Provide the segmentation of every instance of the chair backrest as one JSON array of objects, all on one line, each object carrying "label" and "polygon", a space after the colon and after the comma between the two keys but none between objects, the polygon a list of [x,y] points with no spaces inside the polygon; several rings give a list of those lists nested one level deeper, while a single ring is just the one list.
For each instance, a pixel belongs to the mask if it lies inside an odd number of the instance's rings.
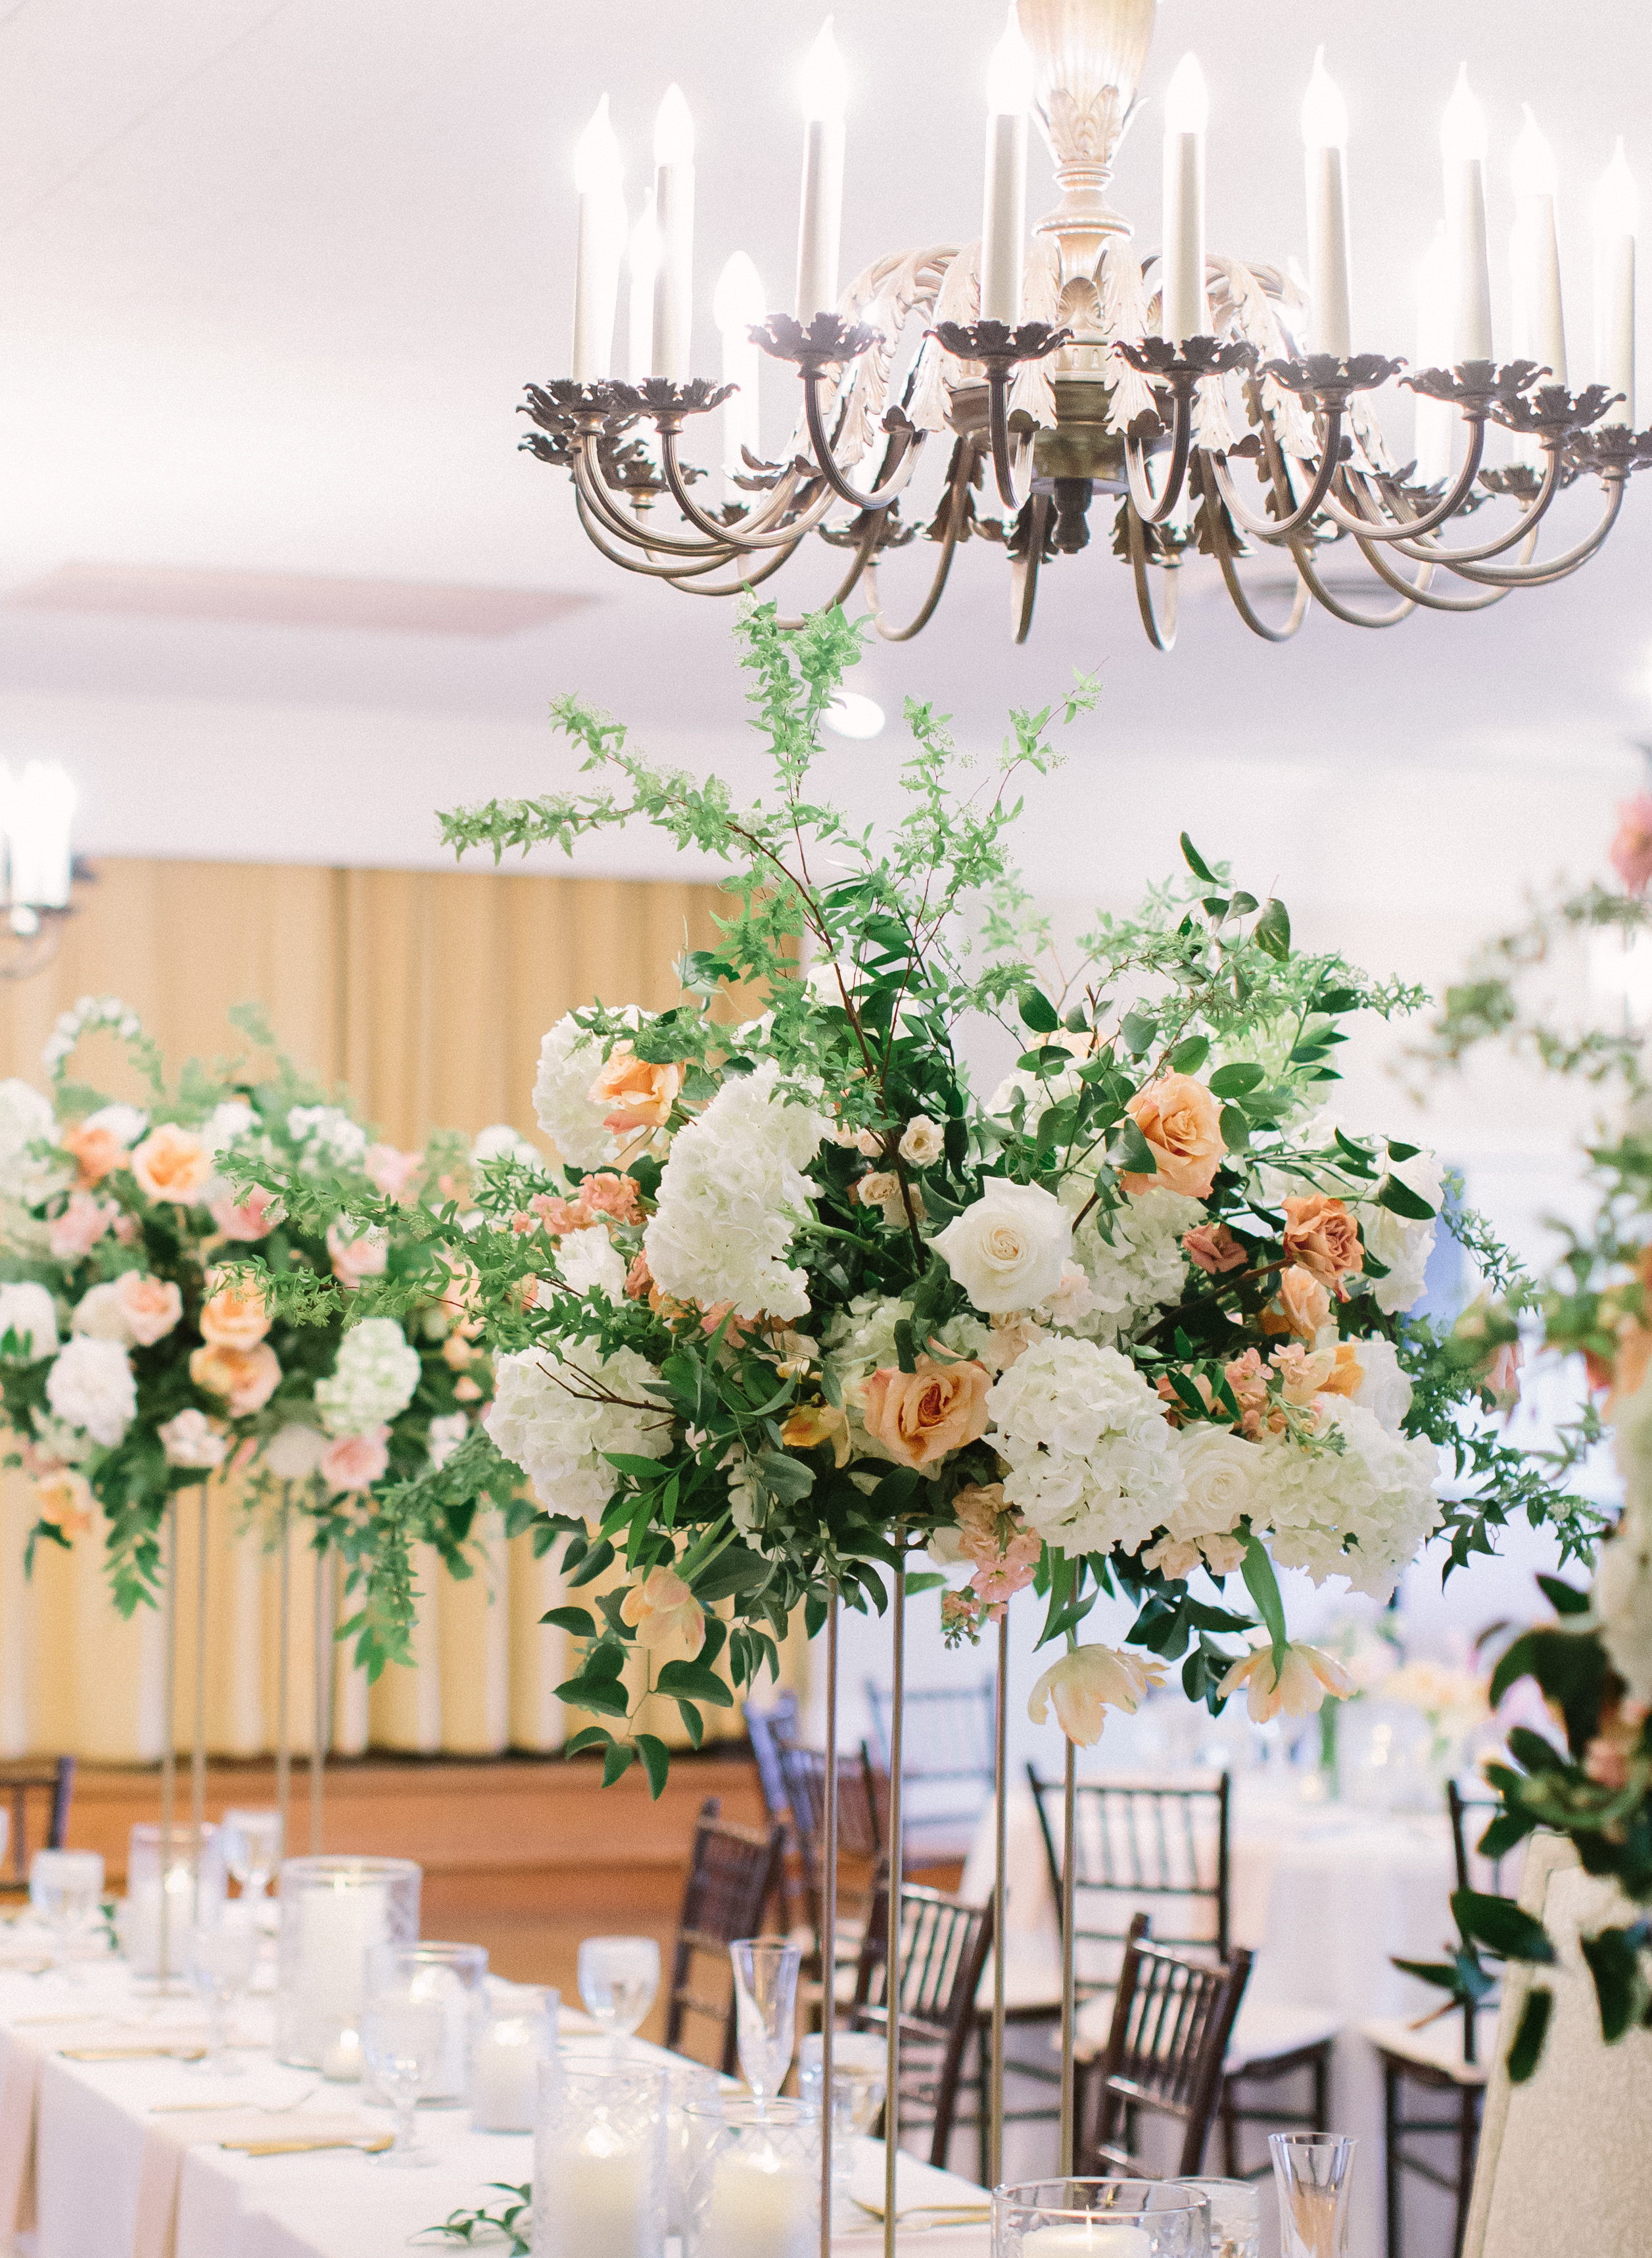
[{"label": "chair backrest", "polygon": [[[1515,1866],[1518,1854],[1513,1852],[1489,1858],[1479,1852],[1478,1842],[1485,1828],[1502,1808],[1494,1796],[1464,1796],[1454,1778],[1446,1782],[1446,1802],[1450,1826],[1457,1889],[1499,1895],[1513,1893],[1505,1878],[1506,1870]],[[1479,2003],[1465,1999],[1461,2009],[1464,2029],[1464,2060],[1471,2064],[1478,2061],[1478,2018],[1484,2012],[1496,2013],[1499,2002],[1493,1994]],[[1517,1878],[1510,1874],[1509,1885]]]},{"label": "chair backrest", "polygon": [[766,1906],[778,1882],[783,1848],[783,1828],[755,1829],[720,1819],[720,1799],[707,1798],[698,1817],[674,1949],[665,2044],[669,2050],[682,2051],[684,2026],[693,2018],[715,2026],[714,2066],[731,2075],[736,2061],[737,2036],[729,1943],[760,1933]]},{"label": "chair backrest", "polygon": [[[66,1756],[53,1760],[0,1765],[0,1804],[8,1807],[11,1823],[7,1862],[9,1871],[0,1878],[0,1892],[11,1892],[27,1890],[30,1857],[34,1848],[60,1849],[66,1846],[75,1771],[75,1757]],[[29,1818],[32,1803],[38,1812],[36,1833],[31,1834]]]},{"label": "chair backrest", "polygon": [[[865,1913],[882,1854],[886,1799],[880,1799],[877,1777],[864,1743],[856,1755],[839,1757],[837,1806],[840,1914],[854,1919]],[[823,1920],[824,1852],[826,1798],[825,1755],[820,1751],[793,1747],[783,1752],[783,1771],[791,1815],[791,1831],[798,1848],[806,1919],[819,1942]]]},{"label": "chair backrest", "polygon": [[[978,1784],[989,1792],[994,1785],[996,1680],[990,1674],[976,1686],[909,1688],[904,1696],[903,1772],[905,1782],[950,1782]],[[889,1769],[893,1690],[869,1679],[865,1688],[883,1768]]]},{"label": "chair backrest", "polygon": [[[1226,1962],[1184,1957],[1150,1942],[1148,1916],[1139,1913],[1130,1923],[1115,1993],[1113,2017],[1099,2078],[1096,2124],[1089,2142],[1081,2145],[1079,2169],[1083,2176],[1138,2175],[1145,2169],[1131,2147],[1136,2114],[1144,2111],[1169,2117],[1183,2127],[1177,2176],[1197,2175],[1212,2120],[1221,2100],[1224,2057],[1251,1967],[1251,1954],[1241,1948]],[[1124,2119],[1124,2142],[1115,2138]]]},{"label": "chair backrest", "polygon": [[[958,2087],[965,2051],[975,2027],[976,1998],[992,1939],[992,1908],[906,1883],[899,1890],[901,1964],[897,2010],[903,2042],[912,2041],[916,2054],[903,2068],[900,2102],[914,2101],[932,2119],[931,2162],[944,2168],[955,2115]],[[888,1879],[881,1874],[860,1954],[849,2027],[855,2031],[887,2031],[889,2009],[887,1978]],[[901,2112],[895,2118],[897,2139]]]},{"label": "chair backrest", "polygon": [[789,1691],[779,1694],[765,1709],[748,1703],[743,1706],[743,1715],[769,1820],[783,1819],[789,1815],[789,1799],[783,1772],[783,1752],[795,1743],[799,1715],[797,1696]]},{"label": "chair backrest", "polygon": [[[1225,1772],[1207,1783],[1170,1786],[1123,1779],[1081,1781],[1077,1785],[1074,1835],[1074,1964],[1081,1996],[1109,1990],[1117,1983],[1134,1914],[1145,1912],[1160,1944],[1170,1949],[1201,1948],[1225,1963],[1230,1952],[1230,1782]],[[1062,1904],[1062,1783],[1041,1779],[1030,1764],[1028,1775],[1039,1817],[1056,1905]]]}]

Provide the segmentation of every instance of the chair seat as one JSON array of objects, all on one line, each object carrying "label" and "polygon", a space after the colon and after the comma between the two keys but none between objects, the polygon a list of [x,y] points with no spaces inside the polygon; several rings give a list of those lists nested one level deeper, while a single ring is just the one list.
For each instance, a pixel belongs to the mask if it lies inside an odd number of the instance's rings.
[{"label": "chair seat", "polygon": [[[1489,2059],[1470,2063],[1464,2060],[1461,2013],[1454,2012],[1419,2028],[1401,2019],[1381,2019],[1361,2024],[1361,2034],[1381,2055],[1396,2060],[1410,2069],[1459,2087],[1484,2087],[1492,2067]],[[1494,2034],[1494,2022],[1487,2017],[1486,2037],[1489,2041]],[[1487,2044],[1485,2051],[1494,2054],[1494,2045]]]},{"label": "chair seat", "polygon": [[[1010,1931],[1004,1956],[1004,1985],[1006,2013],[1025,2020],[1046,2014],[1060,2018],[1061,2000],[1062,1976],[1059,1948],[1054,1940],[1040,1934]],[[993,2007],[994,1965],[989,1954],[977,1993],[977,2014],[990,2015]]]},{"label": "chair seat", "polygon": [[[1343,2026],[1335,2012],[1316,2006],[1245,1999],[1242,2000],[1224,2063],[1224,2076],[1235,2077],[1333,2041]],[[1091,2060],[1104,2050],[1114,2010],[1111,1993],[1098,1994],[1080,2006],[1075,2020],[1075,2054],[1080,2060]],[[1059,2031],[1053,2042],[1059,2049]]]}]

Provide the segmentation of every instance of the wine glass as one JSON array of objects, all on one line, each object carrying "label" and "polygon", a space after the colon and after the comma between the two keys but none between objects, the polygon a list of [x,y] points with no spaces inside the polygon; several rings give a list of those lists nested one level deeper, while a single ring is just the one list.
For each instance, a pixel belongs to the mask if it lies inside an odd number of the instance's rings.
[{"label": "wine glass", "polygon": [[250,1920],[227,1915],[212,1925],[193,1927],[185,1942],[185,1967],[191,1987],[205,2008],[207,2018],[207,2052],[201,2067],[205,2071],[223,2076],[241,2075],[245,2066],[229,2054],[229,2024],[235,2001],[250,1984],[256,1962],[259,1936]]},{"label": "wine glass", "polygon": [[791,2062],[796,2039],[796,1991],[801,1957],[799,1947],[779,1938],[738,1940],[729,1947],[735,1985],[739,2056],[743,2075],[755,2101],[776,2098]]},{"label": "wine glass", "polygon": [[[885,2041],[874,2033],[834,2032],[833,2076],[833,2099],[832,2174],[833,2217],[847,2227],[849,2220],[856,2139],[869,2132],[884,2102],[888,2053]],[[824,2051],[822,2033],[805,2033],[799,2047],[799,2098],[824,2113]]]},{"label": "wine glass", "polygon": [[613,2049],[618,2052],[645,2020],[658,1992],[661,1969],[659,1946],[655,1939],[632,1936],[597,1936],[585,1939],[579,1947],[578,1974],[580,1995],[587,2012],[608,2033]]},{"label": "wine glass", "polygon": [[435,2153],[419,2144],[415,2129],[417,2102],[436,2077],[443,2058],[446,2021],[439,2002],[415,1996],[410,1983],[401,1979],[389,1987],[370,1991],[363,2007],[360,2035],[363,2059],[394,2114],[394,2145],[377,2160],[391,2167],[420,2167],[435,2163]]},{"label": "wine glass", "polygon": [[269,1881],[280,1863],[282,1847],[280,1814],[275,1809],[234,1807],[226,1811],[220,1823],[220,1839],[229,1869],[244,1899],[260,1899],[266,1896]]},{"label": "wine glass", "polygon": [[51,1928],[53,1935],[53,1965],[54,1971],[68,1975],[74,1938],[93,1928],[101,1911],[104,1871],[103,1856],[92,1851],[42,1849],[32,1855],[30,1870],[30,1898],[32,1909]]}]

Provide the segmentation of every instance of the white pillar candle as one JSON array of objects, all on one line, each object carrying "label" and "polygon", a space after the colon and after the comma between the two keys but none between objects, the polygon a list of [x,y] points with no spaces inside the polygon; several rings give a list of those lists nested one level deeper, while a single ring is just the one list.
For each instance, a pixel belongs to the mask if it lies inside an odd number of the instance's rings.
[{"label": "white pillar candle", "polygon": [[346,2027],[340,2031],[336,2040],[323,2050],[320,2065],[323,2079],[341,2083],[358,2083],[363,2077],[363,2057],[359,2032],[352,2027]]},{"label": "white pillar candle", "polygon": [[1177,344],[1192,336],[1209,334],[1209,322],[1205,284],[1205,135],[1209,111],[1208,91],[1195,55],[1183,56],[1166,90],[1163,161],[1164,195],[1161,335]]},{"label": "white pillar candle", "polygon": [[633,385],[642,383],[652,371],[654,298],[658,258],[657,231],[652,193],[645,191],[638,215],[631,229],[627,245],[628,300],[627,375]]},{"label": "white pillar candle", "polygon": [[759,407],[761,349],[751,338],[750,329],[763,321],[767,310],[761,282],[753,262],[745,252],[735,252],[726,263],[713,297],[713,315],[721,342],[723,381],[738,388],[722,408],[724,500],[749,506],[754,495],[731,483],[736,477],[748,474],[743,449],[761,458]]},{"label": "white pillar candle", "polygon": [[[645,2159],[625,2153],[599,2154],[585,2151],[559,2156],[556,2168],[557,2204],[549,2227],[549,2248],[569,2258],[658,2258],[658,2245],[653,2239]],[[541,2246],[536,2227],[535,2249]]]},{"label": "white pillar candle", "polygon": [[816,2258],[819,2233],[813,2216],[819,2186],[815,2175],[776,2157],[732,2154],[717,2161],[705,2215],[698,2234],[699,2246],[718,2258]]},{"label": "white pillar candle", "polygon": [[654,136],[656,218],[658,262],[655,277],[651,373],[684,384],[691,375],[692,256],[695,180],[693,123],[679,88],[674,83],[668,87],[656,114]]},{"label": "white pillar candle", "polygon": [[1594,203],[1596,262],[1597,369],[1599,380],[1625,399],[1607,411],[1604,422],[1631,429],[1634,427],[1636,237],[1639,221],[1638,191],[1620,138],[1611,164],[1598,186]]},{"label": "white pillar candle", "polygon": [[534,2130],[537,2064],[542,2057],[542,2017],[497,2017],[483,2026],[471,2049],[471,2108],[473,2125],[486,2130],[530,2132]]},{"label": "white pillar candle", "polygon": [[[159,1973],[161,1942],[161,1882],[154,1878],[129,1892],[122,1929],[124,1952],[134,1973],[151,1977]],[[167,1956],[168,1975],[179,1974],[183,1968],[186,1942],[192,1919],[193,1882],[187,1865],[176,1864],[169,1869],[165,1882],[167,1913]]]},{"label": "white pillar candle", "polygon": [[442,2049],[437,2070],[427,2090],[429,2098],[445,2099],[461,2098],[468,2090],[470,2076],[471,2018],[472,1996],[454,1969],[436,1963],[420,1967],[408,1985],[409,1997],[416,2002],[435,2004],[441,2011],[443,2034]]},{"label": "white pillar candle", "polygon": [[388,1939],[388,1890],[383,1880],[351,1883],[342,1878],[330,1888],[308,1888],[301,1893],[300,1947],[293,1988],[298,2016],[303,2024],[327,2027],[337,2033],[359,2025],[364,1994],[365,1954]]},{"label": "white pillar candle", "polygon": [[1517,214],[1513,248],[1517,315],[1521,331],[1515,351],[1549,367],[1553,373],[1547,381],[1563,386],[1569,383],[1556,223],[1557,175],[1553,153],[1527,105],[1524,126],[1513,151],[1512,173]]},{"label": "white pillar candle", "polygon": [[[1414,366],[1420,370],[1449,366],[1452,358],[1453,304],[1452,263],[1443,221],[1437,225],[1435,238],[1419,269],[1417,338]],[[1422,485],[1435,486],[1450,473],[1456,415],[1450,403],[1416,394],[1414,444],[1417,461],[1416,478]]]},{"label": "white pillar candle", "polygon": [[576,381],[589,384],[610,376],[620,265],[625,241],[622,173],[619,146],[609,119],[608,96],[605,93],[579,140],[575,157],[575,180],[578,200],[578,225],[571,373]]},{"label": "white pillar candle", "polygon": [[1033,92],[1032,58],[1011,4],[1004,32],[994,52],[988,74],[988,109],[980,309],[982,318],[1015,325],[1020,316],[1025,253],[1027,119]]},{"label": "white pillar candle", "polygon": [[832,18],[828,16],[804,64],[803,96],[805,126],[799,227],[796,310],[798,321],[806,328],[818,312],[837,309],[845,143],[843,121],[847,90],[844,66],[833,36]]},{"label": "white pillar candle", "polygon": [[1306,153],[1310,290],[1310,350],[1345,359],[1351,351],[1351,294],[1346,172],[1347,112],[1341,93],[1323,67],[1323,47],[1319,48],[1302,109],[1301,127]]},{"label": "white pillar candle", "polygon": [[1442,138],[1448,231],[1451,246],[1455,293],[1453,355],[1456,364],[1494,359],[1485,192],[1486,128],[1484,112],[1468,84],[1464,63],[1442,122]]},{"label": "white pillar candle", "polygon": [[1072,2222],[1037,2228],[1024,2235],[1021,2245],[1023,2258],[1151,2258],[1153,2240],[1147,2231],[1132,2224],[1092,2220],[1082,2223]]}]

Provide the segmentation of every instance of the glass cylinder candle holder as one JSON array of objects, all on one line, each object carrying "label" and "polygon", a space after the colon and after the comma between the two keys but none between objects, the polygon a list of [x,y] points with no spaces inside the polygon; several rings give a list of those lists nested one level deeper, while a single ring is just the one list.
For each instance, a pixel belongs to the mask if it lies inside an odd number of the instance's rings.
[{"label": "glass cylinder candle holder", "polygon": [[417,1941],[422,1870],[415,1861],[330,1855],[287,1859],[280,1868],[280,1917],[276,2011],[276,2053],[284,2062],[342,2075],[359,2073],[358,2038],[367,1953],[378,1946]]},{"label": "glass cylinder candle holder", "polygon": [[994,2191],[992,2258],[1207,2258],[1210,2207],[1205,2196],[1193,2184],[1121,2178],[1070,2178],[1002,2187]]},{"label": "glass cylinder candle holder", "polygon": [[557,2057],[539,2063],[532,2219],[532,2258],[663,2258],[666,2234],[668,2070],[642,2062]]},{"label": "glass cylinder candle holder", "polygon": [[[442,2011],[443,2039],[440,2065],[421,2098],[422,2104],[454,2105],[468,2100],[473,2029],[482,2013],[488,1956],[486,1948],[475,1945],[420,1939],[413,1943],[378,1945],[369,1953],[366,1964],[368,1988],[405,1988],[411,2002],[433,2004]],[[362,2098],[371,2105],[382,2100],[370,2073],[364,2070]]]},{"label": "glass cylinder candle holder", "polygon": [[688,2105],[691,2154],[684,2239],[684,2258],[817,2258],[819,2246],[820,2119],[818,2112],[799,2101],[726,2101],[713,2112]]},{"label": "glass cylinder candle holder", "polygon": [[538,2063],[557,2056],[560,1998],[556,1989],[513,1985],[491,1977],[483,1983],[478,2018],[472,2027],[469,2092],[471,2127],[482,2131],[529,2133],[535,2130]]},{"label": "glass cylinder candle holder", "polygon": [[[851,2194],[857,2141],[875,2123],[884,2099],[887,2062],[885,2041],[876,2034],[839,2032],[833,2037],[833,2092],[832,2176],[833,2219],[840,2232],[856,2222]],[[821,2033],[805,2034],[799,2045],[798,2098],[819,2112],[824,2104],[823,2041]]]},{"label": "glass cylinder candle holder", "polygon": [[1261,2193],[1256,2183],[1222,2177],[1188,2177],[1174,2183],[1204,2194],[1210,2206],[1209,2258],[1261,2258]]},{"label": "glass cylinder candle holder", "polygon": [[674,2059],[669,2066],[668,2128],[668,2233],[681,2236],[685,2229],[688,2185],[703,2141],[705,2121],[720,2113],[720,2081],[716,2072],[697,2063]]},{"label": "glass cylinder candle holder", "polygon": [[129,1839],[126,1896],[117,1928],[121,1948],[135,1977],[181,1981],[187,1940],[192,1927],[209,1925],[218,1918],[227,1891],[216,1828],[204,1824],[197,1836],[193,1826],[174,1824],[167,1838],[159,1824],[141,1823],[132,1826]]}]

